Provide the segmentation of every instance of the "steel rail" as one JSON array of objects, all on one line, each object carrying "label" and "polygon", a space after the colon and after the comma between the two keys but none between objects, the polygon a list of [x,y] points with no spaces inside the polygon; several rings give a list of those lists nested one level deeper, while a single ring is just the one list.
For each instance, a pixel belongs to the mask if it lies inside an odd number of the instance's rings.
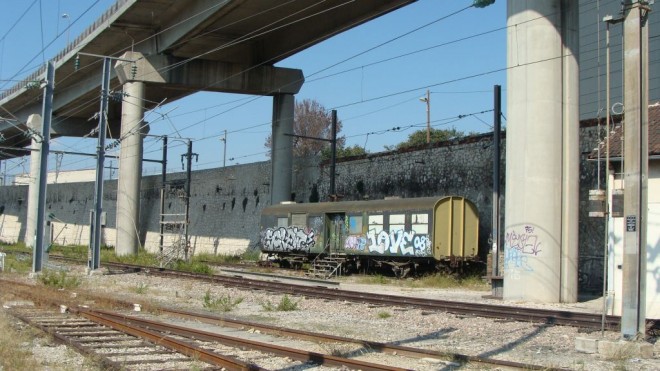
[{"label": "steel rail", "polygon": [[[260,280],[241,277],[196,274],[154,267],[147,267],[133,264],[104,262],[102,266],[109,267],[162,276],[175,276],[217,283],[228,286],[254,289],[335,300],[345,300],[380,305],[415,307],[421,309],[442,311],[462,315],[471,315],[520,321],[529,321],[555,325],[564,325],[600,329],[602,325],[602,314],[585,313],[560,310],[552,310],[477,303],[472,303],[432,299],[415,298],[381,294],[375,294],[342,290],[320,286],[307,286],[281,282],[276,283]],[[620,316],[606,315],[604,325],[606,329],[616,331],[620,329]],[[660,319],[646,319],[647,334],[652,335],[660,333]],[[75,259],[67,258],[63,260],[80,261]]]},{"label": "steel rail", "polygon": [[[217,316],[206,313],[187,311],[168,307],[158,306],[151,308],[159,314],[167,314],[183,318],[210,324],[238,329],[251,328],[276,336],[287,336],[300,339],[321,342],[335,342],[356,344],[374,352],[394,354],[414,358],[424,358],[431,357],[444,359],[462,364],[475,363],[500,367],[517,369],[536,370],[558,371],[563,369],[549,367],[495,359],[449,352],[437,351],[376,342],[365,340],[341,337],[338,336],[285,328]],[[129,307],[134,303],[116,299],[112,301],[117,305]],[[29,295],[22,288],[26,288],[30,285],[18,283],[12,287],[18,289],[24,294]],[[102,297],[92,294],[84,294],[90,298],[100,299]],[[51,305],[60,305],[61,303],[50,302]],[[124,316],[130,318],[134,317]]]},{"label": "steel rail", "polygon": [[159,307],[158,311],[162,314],[169,314],[179,317],[219,326],[229,327],[237,329],[246,328],[258,330],[262,333],[280,336],[286,336],[306,340],[356,344],[374,352],[387,353],[415,358],[423,358],[434,357],[444,359],[463,364],[474,363],[518,369],[532,370],[558,371],[563,369],[495,359],[469,355],[403,346],[366,340],[343,337],[332,335],[285,328],[276,326],[262,324],[206,314],[164,307]]},{"label": "steel rail", "polygon": [[87,308],[78,307],[70,309],[72,313],[78,314],[92,321],[115,329],[124,333],[148,340],[153,343],[169,348],[188,356],[214,365],[228,368],[231,370],[265,370],[257,365],[209,351],[198,346],[176,339],[169,335],[131,324],[125,321],[120,320],[106,313],[101,314],[99,311],[92,310]]},{"label": "steel rail", "polygon": [[279,355],[305,362],[311,362],[327,366],[347,367],[353,369],[367,371],[402,371],[408,369],[345,358],[316,352],[312,352],[288,347],[219,334],[161,322],[100,310],[81,309],[81,313],[94,315],[94,322],[98,318],[133,328],[138,327],[148,332],[152,330],[165,334],[171,334],[204,341],[216,342],[233,347],[246,348]]},{"label": "steel rail", "polygon": [[[84,346],[80,343],[76,342],[69,338],[56,332],[52,327],[44,326],[32,320],[28,317],[21,314],[14,310],[11,310],[11,315],[19,319],[25,323],[37,328],[53,337],[58,343],[73,347],[80,353],[91,357],[98,356],[89,348]],[[111,371],[118,371],[126,369],[118,362],[113,361],[105,357],[98,359],[98,360],[105,369]]]},{"label": "steel rail", "polygon": [[[272,282],[247,278],[213,275],[212,276],[172,270],[161,268],[148,268],[129,264],[105,263],[106,266],[124,267],[136,270],[140,269],[147,274],[163,276],[173,276],[206,281],[234,287],[253,289],[334,300],[340,300],[358,302],[380,305],[413,307],[428,310],[442,311],[455,314],[480,316],[484,317],[537,322],[546,324],[575,326],[589,328],[600,328],[602,316],[598,314],[567,311],[485,304],[421,298],[415,298],[391,295],[332,289],[320,286],[309,286],[280,282]],[[607,315],[605,324],[607,328],[615,330],[620,327],[620,317]],[[659,324],[654,320],[647,320],[649,330],[657,329]]]}]

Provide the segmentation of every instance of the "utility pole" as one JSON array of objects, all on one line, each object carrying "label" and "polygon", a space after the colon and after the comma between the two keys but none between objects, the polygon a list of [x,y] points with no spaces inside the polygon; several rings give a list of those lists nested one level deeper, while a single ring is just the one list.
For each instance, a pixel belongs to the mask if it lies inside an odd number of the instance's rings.
[{"label": "utility pole", "polygon": [[187,262],[189,258],[189,253],[188,232],[190,207],[191,187],[191,176],[192,158],[193,156],[198,157],[198,154],[192,152],[192,140],[188,139],[187,142],[187,151],[186,155],[187,160],[186,171],[186,179],[185,192],[186,196],[185,209],[184,237],[184,257]]},{"label": "utility pole", "polygon": [[421,101],[426,103],[427,125],[427,144],[430,143],[430,91],[431,90],[427,89],[426,96],[419,99]]},{"label": "utility pole", "polygon": [[[104,168],[109,170],[109,179],[112,180],[114,175],[114,170],[117,170],[118,168],[117,166],[116,168],[111,160],[109,166],[108,166]],[[107,155],[106,158],[108,157]]]},{"label": "utility pole", "polygon": [[91,271],[100,268],[100,250],[102,231],[102,211],[103,189],[103,178],[105,154],[105,143],[107,127],[107,113],[110,84],[110,77],[111,61],[116,60],[134,63],[136,61],[101,55],[79,52],[74,63],[74,69],[78,70],[80,61],[80,55],[90,56],[103,59],[103,71],[101,85],[102,89],[100,103],[97,152],[97,162],[95,182],[95,207],[92,213],[90,229],[90,237],[88,267]]},{"label": "utility pole", "polygon": [[106,127],[107,125],[106,116],[108,105],[108,101],[110,77],[111,58],[104,56],[103,61],[102,87],[99,118],[97,153],[97,161],[95,185],[95,208],[93,214],[93,220],[91,228],[92,240],[90,241],[91,259],[88,263],[89,270],[97,270],[100,266],[100,247],[102,238],[102,224],[101,226],[103,191],[103,179],[105,152]]},{"label": "utility pole", "polygon": [[626,0],[624,11],[624,86],[625,90],[624,155],[624,205],[625,225],[624,238],[622,302],[621,330],[623,338],[634,339],[645,335],[646,277],[647,214],[648,202],[647,185],[648,171],[648,17],[650,10],[649,1],[637,0]]},{"label": "utility pole", "polygon": [[55,63],[49,60],[47,67],[42,114],[42,125],[41,134],[40,169],[38,183],[38,201],[34,251],[33,258],[33,273],[37,273],[42,270],[44,251],[45,217],[46,190],[47,184],[47,171],[52,113],[52,106],[54,91]]},{"label": "utility pole", "polygon": [[224,130],[224,134],[223,138],[219,139],[223,142],[224,146],[223,163],[223,169],[226,165],[226,158],[227,140],[227,130]]},{"label": "utility pole", "polygon": [[335,177],[336,167],[336,149],[337,139],[336,141],[337,133],[337,111],[332,109],[332,114],[331,133],[332,137],[331,144],[331,157],[330,180],[330,194],[332,198],[336,201]]},{"label": "utility pole", "polygon": [[502,299],[502,294],[503,280],[501,276],[499,263],[502,247],[500,239],[500,162],[501,153],[500,151],[501,133],[501,85],[494,85],[494,108],[493,141],[493,180],[492,203],[492,263],[492,275],[491,280],[492,292],[492,296]]},{"label": "utility pole", "polygon": [[163,136],[162,162],[161,165],[161,179],[160,202],[160,226],[159,230],[160,234],[159,243],[159,251],[162,256],[162,252],[163,254],[164,240],[165,204],[165,193],[167,178],[167,158],[168,140],[168,136]]},{"label": "utility pole", "polygon": [[[622,22],[623,18],[614,19],[610,14],[602,18],[606,25],[606,71],[605,75],[606,79],[606,106],[605,141],[606,145],[605,154],[605,203],[604,201],[605,218],[604,229],[605,229],[603,246],[604,250],[603,277],[603,302],[601,324],[601,333],[604,333],[607,312],[609,303],[611,299],[608,294],[608,277],[609,263],[608,264],[610,249],[609,236],[611,216],[610,205],[611,190],[610,189],[610,138],[611,104],[611,86],[610,73],[611,69],[610,56],[610,26]],[[609,284],[613,286],[612,281]]]}]

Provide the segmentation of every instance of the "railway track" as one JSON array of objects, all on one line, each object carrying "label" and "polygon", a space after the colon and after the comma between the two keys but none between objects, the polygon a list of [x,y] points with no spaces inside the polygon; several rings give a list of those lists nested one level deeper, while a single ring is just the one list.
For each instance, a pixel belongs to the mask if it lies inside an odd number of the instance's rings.
[{"label": "railway track", "polygon": [[[215,275],[210,276],[158,268],[147,268],[129,264],[103,263],[107,267],[143,272],[147,274],[169,277],[178,277],[205,281],[232,287],[256,290],[260,290],[333,300],[350,301],[375,305],[409,307],[458,314],[518,321],[527,321],[541,324],[574,326],[583,328],[600,329],[602,325],[602,315],[598,314],[558,310],[554,310],[474,303],[460,302],[434,299],[418,298],[350,291],[320,286],[301,285],[283,282],[276,282],[238,277]],[[616,331],[620,328],[620,317],[607,315],[605,319],[605,329]],[[653,319],[647,319],[647,334],[655,334],[660,332],[660,321]]]},{"label": "railway track", "polygon": [[57,341],[72,347],[80,353],[97,358],[104,368],[112,370],[134,369],[151,370],[160,370],[165,368],[188,369],[201,369],[206,368],[203,364],[181,353],[174,352],[166,347],[146,340],[142,337],[130,334],[130,331],[122,331],[111,326],[107,326],[80,316],[72,316],[66,313],[60,313],[54,310],[19,307],[12,309],[10,313],[17,318],[30,325],[36,327],[49,334]]},{"label": "railway track", "polygon": [[[59,341],[74,347],[83,353],[92,354],[103,359],[104,366],[113,369],[158,369],[174,367],[178,369],[222,367],[231,370],[259,370],[266,369],[252,362],[242,361],[233,356],[220,354],[215,350],[218,344],[244,350],[248,349],[296,360],[305,363],[367,371],[386,370],[403,370],[407,368],[384,364],[372,363],[330,354],[326,354],[278,345],[268,341],[257,341],[238,336],[230,336],[212,331],[200,330],[189,325],[173,324],[168,318],[175,316],[195,324],[203,323],[218,327],[237,329],[316,343],[325,342],[357,345],[359,350],[350,354],[382,353],[394,356],[426,360],[433,359],[453,365],[464,367],[490,368],[520,370],[541,370],[558,371],[563,369],[454,353],[436,351],[290,329],[227,318],[209,314],[162,307],[153,308],[157,314],[156,319],[146,318],[144,313],[130,315],[101,309],[93,309],[72,305],[67,313],[30,308],[14,308],[12,314],[52,335]],[[13,288],[18,294],[33,298],[29,285],[16,284]],[[40,297],[41,301],[55,307],[63,301],[52,298]],[[112,300],[112,306],[128,307],[129,303]],[[199,366],[202,361],[208,363],[207,367]]]},{"label": "railway track", "polygon": [[[467,315],[518,321],[527,321],[537,323],[555,325],[563,325],[594,329],[601,329],[604,321],[601,314],[519,307],[478,303],[471,303],[433,299],[407,297],[340,290],[321,283],[315,284],[315,280],[308,280],[305,285],[286,282],[285,278],[279,279],[270,275],[266,275],[271,281],[260,279],[252,279],[244,276],[210,275],[198,274],[154,267],[147,267],[131,264],[103,262],[103,266],[111,270],[135,272],[167,277],[177,277],[211,282],[227,286],[255,290],[260,290],[333,300],[350,301],[375,305],[413,307],[426,310],[441,311],[461,315]],[[604,323],[605,329],[616,331],[620,330],[620,316],[606,315]],[[660,333],[660,321],[653,319],[646,319],[647,335],[656,335]],[[59,257],[54,258],[69,261],[81,262],[74,259]]]}]

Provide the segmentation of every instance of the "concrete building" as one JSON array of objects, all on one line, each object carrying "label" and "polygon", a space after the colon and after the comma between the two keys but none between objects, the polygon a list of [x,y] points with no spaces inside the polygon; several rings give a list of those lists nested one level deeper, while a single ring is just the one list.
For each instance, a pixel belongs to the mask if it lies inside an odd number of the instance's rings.
[{"label": "concrete building", "polygon": [[[615,19],[621,16],[622,0],[580,0],[579,30],[580,34],[579,44],[580,56],[580,120],[605,117],[606,53],[606,25],[602,20],[605,15],[612,15]],[[657,0],[649,16],[649,102],[655,102],[660,100],[660,13]],[[622,24],[617,24],[610,27],[611,89],[611,101],[614,106],[615,111],[619,112],[623,103],[622,54],[623,41],[622,36]]]},{"label": "concrete building", "polygon": [[[95,180],[96,169],[83,169],[81,170],[60,171],[54,172],[49,172],[47,175],[47,184],[77,183],[78,182],[91,182]],[[30,174],[20,174],[15,176],[13,183],[13,185],[30,185]]]},{"label": "concrete building", "polygon": [[[608,221],[607,250],[608,248],[607,265],[608,278],[607,283],[607,309],[609,315],[622,315],[623,287],[623,272],[625,220],[623,210],[623,190],[624,186],[623,175],[623,142],[622,138],[623,128],[620,122],[614,126],[610,139],[609,154],[610,152],[609,165],[608,194],[610,217]],[[660,100],[649,107],[649,168],[648,191],[647,247],[646,256],[641,258],[642,262],[646,264],[646,290],[645,305],[647,318],[660,318]],[[600,146],[600,158],[603,162],[607,144],[603,142]],[[589,157],[593,160],[597,160],[599,155],[595,149]]]}]

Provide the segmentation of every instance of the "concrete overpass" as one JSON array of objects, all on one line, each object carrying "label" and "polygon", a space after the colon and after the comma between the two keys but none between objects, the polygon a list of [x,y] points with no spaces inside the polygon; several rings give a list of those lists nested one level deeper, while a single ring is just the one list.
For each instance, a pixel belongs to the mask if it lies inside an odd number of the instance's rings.
[{"label": "concrete overpass", "polygon": [[[149,129],[141,122],[145,110],[151,109],[164,100],[170,102],[199,91],[211,91],[273,96],[273,158],[272,203],[290,199],[292,164],[292,138],[282,134],[292,132],[294,100],[304,81],[302,70],[273,67],[276,63],[327,38],[411,3],[417,0],[364,0],[356,1],[334,0],[323,1],[309,0],[286,1],[274,0],[119,0],[54,59],[56,66],[51,137],[91,135],[99,120],[92,119],[97,113],[102,71],[101,59],[86,54],[119,57],[133,62],[117,61],[110,85],[114,91],[124,92],[121,102],[110,101],[107,114],[110,133],[121,133],[116,248],[119,255],[137,252],[139,241],[135,226],[139,216],[139,196],[142,153],[142,133]],[[30,144],[30,138],[23,135],[30,115],[41,113],[42,94],[38,89],[28,90],[20,83],[0,96],[0,105],[13,116],[14,122],[0,122],[0,131],[5,139],[3,144],[17,149],[1,151],[5,157],[25,155],[27,151],[19,149]],[[26,81],[42,80],[46,71],[40,70],[28,77]],[[26,238],[29,244],[33,238],[30,233]]]},{"label": "concrete overpass", "polygon": [[[273,67],[277,62],[343,31],[404,6],[417,0],[370,0],[350,1],[334,0],[324,1],[306,0],[290,1],[268,0],[191,0],[187,1],[167,0],[119,0],[82,34],[55,57],[56,73],[52,136],[83,136],[96,127],[96,122],[87,120],[97,112],[101,78],[101,62],[98,58],[80,56],[80,70],[74,69],[75,59],[79,52],[118,57],[127,52],[141,53],[157,70],[157,75],[145,76],[145,71],[137,71],[139,77],[148,82],[143,104],[148,110],[164,99],[170,102],[198,91],[212,91],[266,95],[295,94],[304,82],[302,71]],[[0,95],[0,105],[14,116],[15,123],[0,122],[0,131],[6,139],[5,146],[22,147],[29,145],[29,139],[19,136],[29,115],[41,112],[41,90],[25,90],[25,84],[18,84]],[[117,126],[121,117],[121,103],[111,102],[108,114],[109,121]],[[28,77],[26,81],[42,79],[45,73],[43,68]],[[113,72],[111,86],[119,90],[122,84]]]}]

